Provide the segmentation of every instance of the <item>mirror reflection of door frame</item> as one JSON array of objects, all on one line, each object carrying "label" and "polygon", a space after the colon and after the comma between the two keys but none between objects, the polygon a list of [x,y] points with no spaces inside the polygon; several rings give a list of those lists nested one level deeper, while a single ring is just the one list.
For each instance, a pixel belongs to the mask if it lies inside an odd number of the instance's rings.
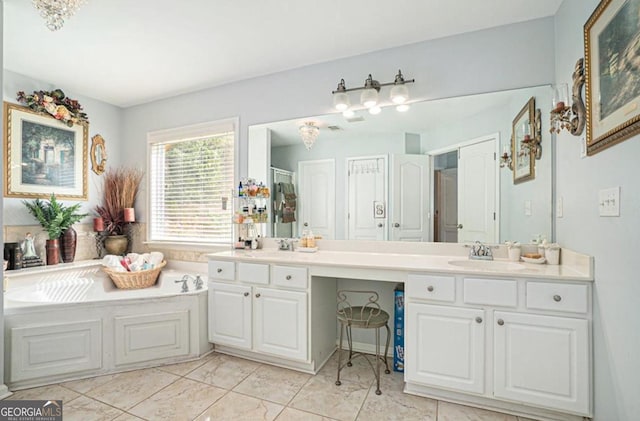
[{"label": "mirror reflection of door frame", "polygon": [[[335,170],[335,159],[326,159],[302,161],[298,161],[297,196],[298,218],[298,233],[302,233],[305,230],[312,230],[315,235],[320,235],[326,239],[336,239],[336,211],[335,200],[336,202],[335,181],[336,177]],[[326,214],[326,220],[323,222],[325,226],[314,226],[314,221],[311,214],[323,207]],[[317,174],[307,174],[307,167],[311,167],[315,165],[326,166],[326,170],[320,178]],[[322,187],[326,188],[326,192],[316,191],[306,184],[319,180],[326,182]]]},{"label": "mirror reflection of door frame", "polygon": [[[431,192],[435,192],[434,180],[435,156],[454,151],[458,151],[462,148],[484,142],[494,140],[494,161],[499,154],[500,140],[500,132],[495,133],[474,138],[466,141],[427,152],[430,157],[431,170]],[[495,213],[494,236],[498,244],[500,237],[500,186],[500,168],[497,161],[495,161]],[[434,197],[431,197],[430,211],[433,216],[435,211]],[[433,230],[430,230],[430,241],[434,241]],[[460,174],[459,168],[457,173]]]}]

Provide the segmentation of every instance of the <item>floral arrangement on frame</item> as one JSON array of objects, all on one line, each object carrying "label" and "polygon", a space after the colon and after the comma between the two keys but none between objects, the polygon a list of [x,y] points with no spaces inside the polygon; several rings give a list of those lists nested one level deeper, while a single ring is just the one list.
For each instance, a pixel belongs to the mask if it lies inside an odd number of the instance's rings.
[{"label": "floral arrangement on frame", "polygon": [[82,111],[83,109],[77,100],[71,99],[65,96],[64,92],[60,89],[56,89],[52,91],[34,91],[33,94],[27,95],[22,91],[17,92],[17,100],[21,103],[25,104],[29,109],[39,113],[48,113],[56,119],[64,122],[67,126],[71,127],[75,124],[80,123],[88,123],[88,115]]}]

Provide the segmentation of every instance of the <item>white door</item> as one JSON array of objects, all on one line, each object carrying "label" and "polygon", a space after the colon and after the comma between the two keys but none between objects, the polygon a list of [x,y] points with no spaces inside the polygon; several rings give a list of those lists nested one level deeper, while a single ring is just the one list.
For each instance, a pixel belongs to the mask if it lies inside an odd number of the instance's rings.
[{"label": "white door", "polygon": [[428,305],[411,302],[407,304],[406,329],[406,347],[405,380],[429,386],[436,386],[477,393],[484,393],[485,317],[484,310]]},{"label": "white door", "polygon": [[348,208],[347,215],[347,239],[374,240],[386,240],[387,226],[386,222],[387,182],[387,162],[386,157],[365,157],[361,158],[347,158],[347,204]]},{"label": "white door", "polygon": [[459,148],[458,174],[458,216],[457,220],[459,225],[458,242],[465,242],[481,241],[487,243],[495,243],[499,240],[497,236],[496,205],[496,174],[498,167],[495,160],[496,138]]},{"label": "white door", "polygon": [[456,243],[458,236],[458,224],[457,219],[458,215],[457,204],[457,188],[458,181],[457,172],[457,168],[450,168],[441,170],[435,172],[436,178],[436,187],[437,193],[434,220],[439,221],[435,225],[438,235],[435,241],[440,242],[449,242]]},{"label": "white door", "polygon": [[297,360],[307,361],[307,348],[308,333],[307,324],[307,294],[303,292],[286,291],[264,288],[255,288],[254,299],[254,316],[255,350],[261,352]]},{"label": "white door", "polygon": [[588,320],[581,319],[500,312],[495,312],[494,343],[495,397],[581,414],[588,416],[590,407],[589,390],[589,357]]},{"label": "white door", "polygon": [[332,158],[327,160],[307,161],[300,161],[298,165],[299,172],[298,190],[299,224],[299,232],[305,229],[311,229],[315,235],[321,235],[326,239],[335,239],[335,162]]},{"label": "white door", "polygon": [[391,225],[390,230],[390,239],[394,241],[429,241],[429,185],[429,157],[425,155],[391,155],[391,177],[389,221]]},{"label": "white door", "polygon": [[241,348],[250,349],[252,344],[251,337],[251,306],[251,287],[213,282],[208,283],[208,322],[209,342]]}]

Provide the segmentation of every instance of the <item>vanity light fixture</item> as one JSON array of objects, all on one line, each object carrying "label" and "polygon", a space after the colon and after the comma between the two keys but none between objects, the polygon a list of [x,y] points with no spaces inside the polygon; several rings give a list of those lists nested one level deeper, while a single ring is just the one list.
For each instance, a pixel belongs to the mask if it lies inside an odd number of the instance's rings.
[{"label": "vanity light fixture", "polygon": [[319,134],[319,127],[316,126],[314,122],[310,121],[306,121],[303,125],[299,127],[299,131],[302,138],[304,144],[307,150],[310,150],[315,142]]},{"label": "vanity light fixture", "polygon": [[370,73],[362,87],[352,88],[347,89],[344,79],[341,79],[336,90],[332,91],[334,107],[339,111],[344,112],[348,110],[351,105],[348,94],[348,92],[363,90],[360,96],[360,104],[369,109],[371,114],[377,114],[381,111],[379,100],[379,93],[382,87],[388,86],[392,86],[390,97],[391,102],[398,105],[397,110],[401,112],[407,111],[409,107],[406,103],[409,97],[409,91],[406,84],[415,82],[415,79],[405,80],[400,69],[393,82],[383,83],[373,79]]},{"label": "vanity light fixture", "polygon": [[61,29],[64,24],[65,19],[70,18],[85,2],[85,0],[32,0],[33,5],[39,12],[41,17],[45,19],[47,28],[54,31]]},{"label": "vanity light fixture", "polygon": [[551,133],[560,133],[562,129],[566,129],[575,136],[580,136],[584,129],[586,122],[586,110],[582,96],[582,91],[585,81],[584,59],[580,58],[576,63],[572,78],[573,82],[572,91],[572,104],[569,106],[568,97],[568,89],[567,84],[561,84],[554,87],[554,94],[552,102],[552,109],[550,113]]}]

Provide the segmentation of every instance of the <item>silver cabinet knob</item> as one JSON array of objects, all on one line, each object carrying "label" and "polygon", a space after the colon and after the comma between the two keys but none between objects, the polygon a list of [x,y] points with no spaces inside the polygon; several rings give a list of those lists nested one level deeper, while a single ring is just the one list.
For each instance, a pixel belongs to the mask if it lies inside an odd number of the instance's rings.
[{"label": "silver cabinet knob", "polygon": [[244,295],[246,297],[248,297],[250,295],[249,292],[245,292]]},{"label": "silver cabinet knob", "polygon": [[459,229],[463,229],[463,225],[462,224],[458,224],[456,228]]},{"label": "silver cabinet knob", "polygon": [[378,225],[376,225],[380,228],[384,226],[383,225],[382,223],[378,223]]},{"label": "silver cabinet knob", "polygon": [[217,273],[221,273],[223,271],[222,268],[218,268],[217,271]]},{"label": "silver cabinet knob", "polygon": [[306,222],[304,223],[303,224],[304,227],[308,227],[308,223]]},{"label": "silver cabinet knob", "polygon": [[256,298],[260,298],[261,294],[259,293],[258,292],[255,296]]},{"label": "silver cabinet knob", "polygon": [[480,317],[476,317],[475,319],[476,323],[482,323],[483,319]]},{"label": "silver cabinet knob", "polygon": [[393,225],[395,228],[399,228],[400,226],[400,224],[396,222],[396,223],[393,224]]},{"label": "silver cabinet knob", "polygon": [[504,324],[504,320],[502,319],[498,319],[497,322],[498,325],[503,326]]},{"label": "silver cabinet knob", "polygon": [[432,292],[434,291],[434,287],[432,286],[428,286],[427,289],[428,292]]},{"label": "silver cabinet knob", "polygon": [[287,280],[291,280],[292,278],[292,276],[290,275],[288,275],[284,278]]},{"label": "silver cabinet knob", "polygon": [[554,295],[553,298],[554,301],[559,302],[563,299],[562,298],[560,295]]}]

